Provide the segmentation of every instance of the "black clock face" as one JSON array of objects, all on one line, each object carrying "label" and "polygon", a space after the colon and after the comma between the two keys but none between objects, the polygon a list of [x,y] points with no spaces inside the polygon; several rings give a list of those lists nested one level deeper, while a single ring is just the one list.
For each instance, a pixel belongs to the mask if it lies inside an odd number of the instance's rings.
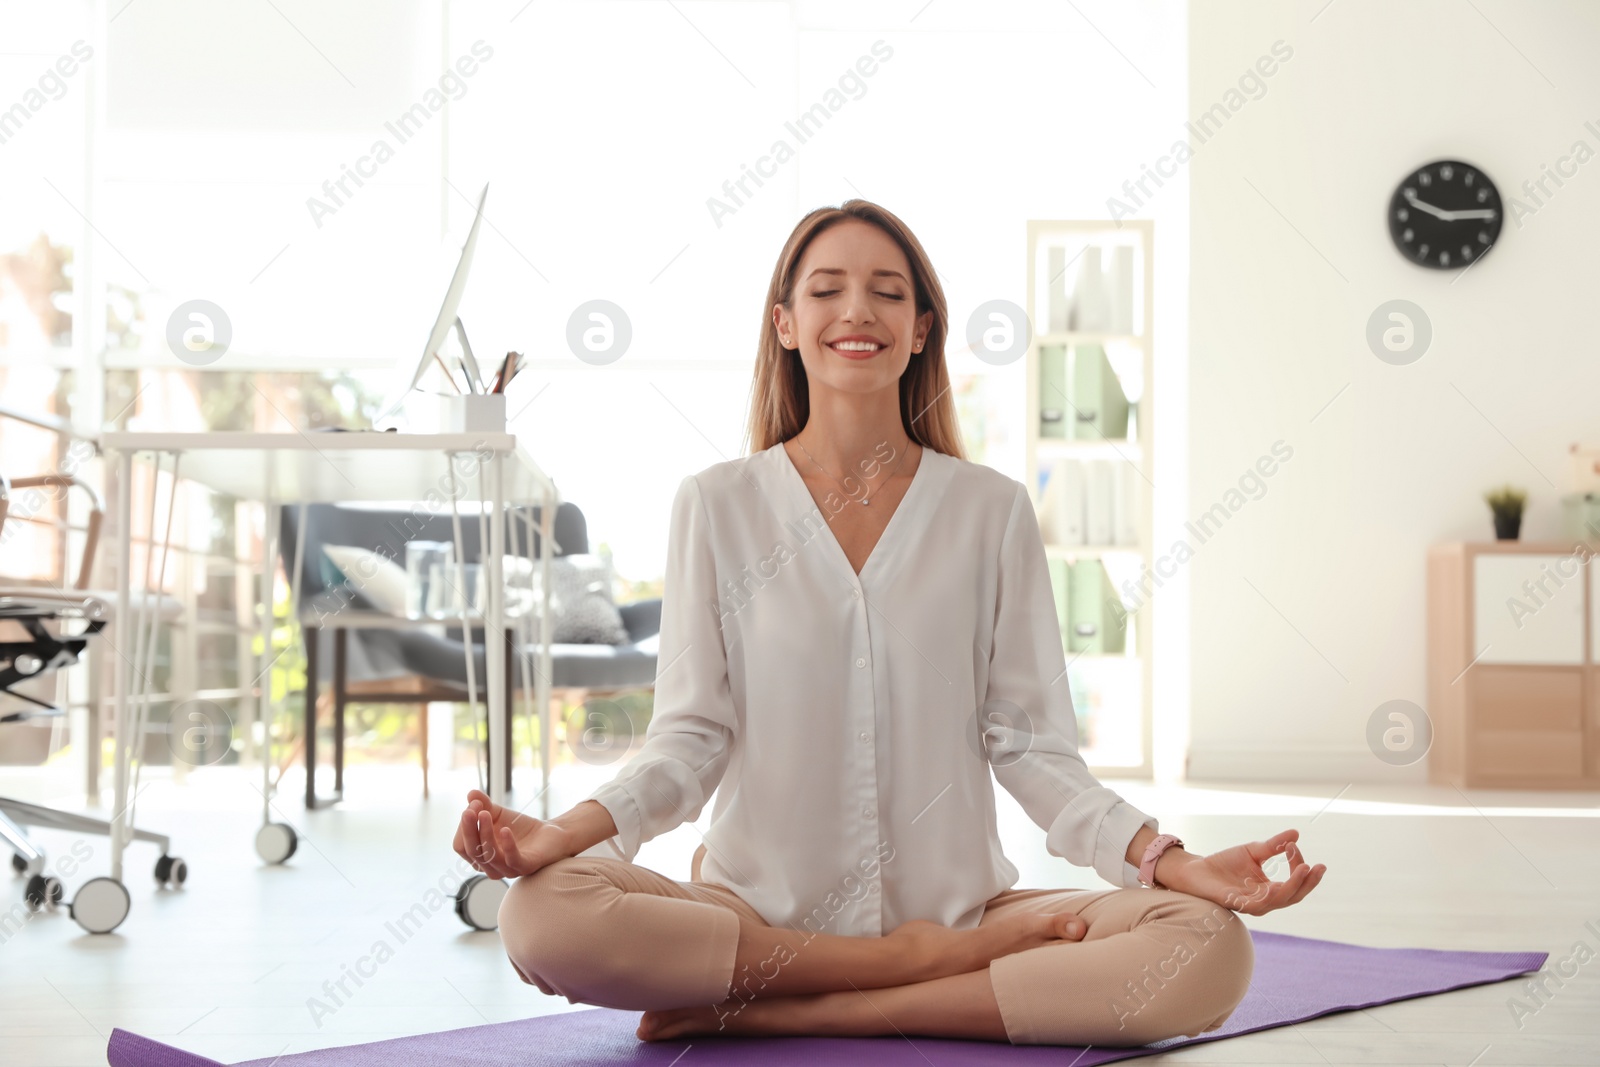
[{"label": "black clock face", "polygon": [[1398,250],[1408,260],[1420,266],[1449,270],[1465,268],[1488,253],[1499,236],[1503,219],[1502,201],[1494,184],[1479,168],[1454,159],[1428,163],[1406,177],[1397,188],[1388,207],[1389,232]]}]

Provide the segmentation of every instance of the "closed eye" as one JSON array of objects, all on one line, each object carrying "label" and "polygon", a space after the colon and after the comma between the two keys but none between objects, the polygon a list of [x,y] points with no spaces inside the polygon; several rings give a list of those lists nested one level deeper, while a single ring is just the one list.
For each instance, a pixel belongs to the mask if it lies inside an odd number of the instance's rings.
[{"label": "closed eye", "polygon": [[[890,299],[902,301],[906,298],[902,295],[897,293],[881,292],[874,294]],[[810,294],[814,297],[822,297],[836,294],[840,291],[834,288],[833,290],[817,291]]]}]

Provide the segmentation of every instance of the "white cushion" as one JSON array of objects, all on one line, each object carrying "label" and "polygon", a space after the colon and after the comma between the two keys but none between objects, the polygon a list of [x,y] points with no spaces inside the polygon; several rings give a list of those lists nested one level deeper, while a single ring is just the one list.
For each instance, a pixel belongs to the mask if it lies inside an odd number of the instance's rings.
[{"label": "white cushion", "polygon": [[344,576],[349,586],[363,594],[378,610],[397,616],[405,616],[407,605],[407,574],[404,567],[387,557],[371,549],[355,546],[323,545],[323,551],[329,560]]}]

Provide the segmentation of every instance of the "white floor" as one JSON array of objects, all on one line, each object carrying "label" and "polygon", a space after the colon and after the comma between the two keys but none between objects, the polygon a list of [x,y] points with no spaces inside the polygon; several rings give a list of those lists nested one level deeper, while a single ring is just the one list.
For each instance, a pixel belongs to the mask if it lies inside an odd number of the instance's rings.
[{"label": "white floor", "polygon": [[[129,848],[125,878],[133,895],[132,915],[111,935],[87,936],[63,910],[38,915],[0,934],[0,1063],[30,1067],[103,1064],[110,1029],[120,1026],[228,1063],[580,1008],[518,982],[492,933],[471,932],[445,903],[403,941],[387,925],[418,904],[430,904],[429,889],[452,869],[451,834],[473,771],[436,775],[434,799],[424,806],[414,769],[352,768],[342,806],[307,814],[297,799],[299,778],[286,779],[275,817],[302,831],[301,849],[286,867],[265,867],[251,849],[262,811],[255,772],[220,768],[192,773],[184,785],[157,777],[139,795],[138,825],[170,834],[192,873],[181,891],[160,890],[150,874],[158,851],[146,843]],[[1163,792],[1137,782],[1107,782],[1202,853],[1298,826],[1307,857],[1330,867],[1323,883],[1304,903],[1248,922],[1254,928],[1382,946],[1548,951],[1565,976],[1541,1005],[1518,980],[1338,1015],[1144,1059],[1140,1063],[1554,1065],[1600,1063],[1600,794],[1554,794],[1329,784],[1197,786]],[[1001,791],[1003,835],[1025,886],[1103,886],[1092,871],[1073,868],[1043,851],[1043,837]],[[0,793],[73,807],[62,772],[6,769]],[[66,892],[110,865],[104,840],[42,830],[36,835],[54,859],[93,849]],[[685,827],[644,847],[638,862],[686,879],[696,831]],[[556,778],[555,810],[582,797],[616,768],[564,766]],[[371,974],[336,1005],[323,987],[357,966]],[[1517,1022],[1513,998],[1539,1010]],[[18,878],[5,907],[22,899]],[[374,964],[380,941],[393,954]]]}]

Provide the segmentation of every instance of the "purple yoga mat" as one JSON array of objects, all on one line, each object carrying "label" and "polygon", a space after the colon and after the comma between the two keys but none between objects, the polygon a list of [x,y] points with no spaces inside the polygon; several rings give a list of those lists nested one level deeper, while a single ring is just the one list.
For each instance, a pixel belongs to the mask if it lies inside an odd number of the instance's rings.
[{"label": "purple yoga mat", "polygon": [[[641,1042],[635,1035],[640,1012],[593,1009],[249,1061],[237,1067],[614,1067],[670,1067],[691,1044],[696,1067],[762,1064],[766,1067],[809,1067],[818,1062],[852,1062],[882,1067],[925,1067],[930,1060],[944,1067],[1089,1067],[1288,1024],[1339,1011],[1362,1008],[1506,979],[1540,969],[1548,952],[1482,952],[1405,948],[1375,948],[1252,930],[1257,960],[1250,991],[1223,1027],[1202,1037],[1176,1037],[1140,1047],[1016,1046],[1001,1043],[930,1038],[738,1038],[700,1037],[657,1043]],[[216,1061],[116,1028],[107,1046],[110,1067],[224,1067]]]}]

